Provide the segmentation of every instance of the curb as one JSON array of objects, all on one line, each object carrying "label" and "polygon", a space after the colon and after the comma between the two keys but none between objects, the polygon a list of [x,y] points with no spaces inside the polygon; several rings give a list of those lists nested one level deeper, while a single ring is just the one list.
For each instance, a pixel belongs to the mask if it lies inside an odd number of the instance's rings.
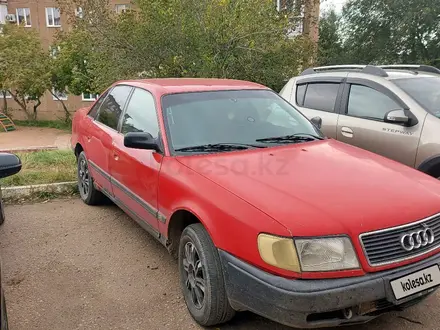
[{"label": "curb", "polygon": [[71,193],[77,188],[77,184],[76,180],[71,182],[66,182],[47,184],[32,185],[0,188],[4,199],[17,199],[31,196],[37,194],[62,194]]},{"label": "curb", "polygon": [[36,152],[41,151],[56,150],[60,149],[56,146],[42,146],[40,147],[35,147],[19,148],[1,149],[0,148],[0,152],[10,153],[27,152]]}]

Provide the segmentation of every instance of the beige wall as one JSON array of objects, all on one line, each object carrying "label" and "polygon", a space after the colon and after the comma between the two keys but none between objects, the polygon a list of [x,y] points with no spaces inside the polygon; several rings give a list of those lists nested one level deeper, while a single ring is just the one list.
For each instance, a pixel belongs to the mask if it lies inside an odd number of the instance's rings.
[{"label": "beige wall", "polygon": [[[57,31],[64,29],[69,29],[67,22],[67,16],[61,12],[61,27],[47,27],[46,24],[45,7],[56,7],[56,1],[52,0],[8,0],[7,2],[8,14],[16,14],[16,8],[30,8],[31,20],[32,26],[28,29],[36,29],[40,35],[44,49],[49,51],[49,47]],[[64,111],[60,101],[54,100],[52,95],[48,92],[47,92],[41,100],[42,103],[39,108],[38,115],[38,119],[46,119],[55,120],[60,118],[64,118]],[[64,102],[72,113],[73,112],[82,107],[90,106],[93,102],[82,101],[82,96],[77,96],[68,94],[68,99]],[[21,111],[19,107],[13,100],[8,98],[8,107],[13,108],[12,115],[14,119],[25,119],[25,114]],[[126,4],[131,2],[128,0],[114,0],[110,1],[112,8],[116,4]]]}]

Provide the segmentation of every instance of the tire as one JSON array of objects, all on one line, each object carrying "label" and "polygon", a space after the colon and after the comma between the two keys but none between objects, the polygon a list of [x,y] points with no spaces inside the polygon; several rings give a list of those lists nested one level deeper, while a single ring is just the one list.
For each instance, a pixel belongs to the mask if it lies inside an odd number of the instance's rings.
[{"label": "tire", "polygon": [[[233,318],[235,312],[230,305],[227,296],[221,262],[217,251],[209,235],[205,229],[201,224],[194,224],[185,228],[181,236],[179,247],[179,272],[181,285],[184,298],[188,309],[191,315],[196,322],[203,326],[212,326],[227,322]],[[204,290],[200,290],[203,285]]]},{"label": "tire", "polygon": [[435,178],[440,180],[440,167],[436,167],[436,168],[431,169],[425,174],[427,174]]},{"label": "tire", "polygon": [[87,159],[83,150],[79,155],[77,161],[78,188],[82,201],[88,205],[97,205],[103,203],[105,197],[100,191],[96,189],[93,183],[93,180],[89,172]]},{"label": "tire", "polygon": [[2,289],[1,294],[1,330],[8,330],[8,322],[6,305],[5,298],[3,291]]},{"label": "tire", "polygon": [[5,220],[4,205],[2,200],[1,193],[0,194],[0,225],[2,225],[3,224]]}]

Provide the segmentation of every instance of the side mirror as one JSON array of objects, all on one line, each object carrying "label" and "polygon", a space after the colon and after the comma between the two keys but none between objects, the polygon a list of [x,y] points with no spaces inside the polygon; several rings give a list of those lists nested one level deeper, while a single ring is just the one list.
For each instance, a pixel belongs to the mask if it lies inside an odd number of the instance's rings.
[{"label": "side mirror", "polygon": [[21,161],[16,155],[8,153],[0,153],[0,178],[11,176],[17,173],[21,170],[22,165]]},{"label": "side mirror", "polygon": [[407,125],[409,124],[411,120],[407,115],[403,109],[398,109],[396,110],[392,110],[386,113],[384,118],[384,122],[389,123],[402,124]]},{"label": "side mirror", "polygon": [[320,117],[313,117],[310,121],[319,129],[321,129],[322,125],[322,118]]},{"label": "side mirror", "polygon": [[128,148],[139,149],[150,150],[154,150],[158,152],[161,152],[161,148],[156,138],[155,140],[150,133],[140,132],[128,132],[124,137],[124,146]]}]

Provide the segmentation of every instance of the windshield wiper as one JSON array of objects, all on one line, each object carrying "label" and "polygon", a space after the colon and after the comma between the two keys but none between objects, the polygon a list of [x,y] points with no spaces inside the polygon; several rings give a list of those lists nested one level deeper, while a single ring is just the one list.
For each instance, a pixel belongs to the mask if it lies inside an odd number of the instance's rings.
[{"label": "windshield wiper", "polygon": [[175,151],[180,152],[196,152],[200,151],[204,152],[215,151],[225,151],[244,150],[252,148],[264,148],[264,146],[254,145],[250,144],[232,143],[217,143],[215,144],[209,144],[193,146],[186,147],[175,149]]},{"label": "windshield wiper", "polygon": [[271,137],[259,139],[255,140],[258,142],[276,143],[285,142],[307,141],[321,140],[325,139],[323,137],[312,135],[314,134],[304,133],[297,133],[297,134],[281,136],[277,137]]}]

